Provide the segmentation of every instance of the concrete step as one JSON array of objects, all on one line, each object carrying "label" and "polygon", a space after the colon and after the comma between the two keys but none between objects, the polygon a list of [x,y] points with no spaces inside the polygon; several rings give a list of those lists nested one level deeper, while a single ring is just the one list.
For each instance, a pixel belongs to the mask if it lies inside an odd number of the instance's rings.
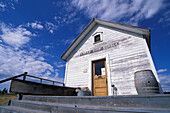
[{"label": "concrete step", "polygon": [[99,113],[116,113],[120,112],[127,113],[139,113],[137,112],[144,113],[148,113],[152,112],[157,113],[169,113],[170,111],[170,109],[166,108],[155,108],[137,107],[115,107],[99,106],[95,106],[89,105],[91,106],[86,105],[70,104],[59,104],[47,102],[28,101],[25,100],[12,100],[11,102],[11,106],[16,107],[27,109],[36,110],[40,110],[45,112],[54,113],[72,113],[80,112],[81,113],[94,113],[92,112]]},{"label": "concrete step", "polygon": [[147,112],[156,113],[170,113],[170,95],[155,95],[135,96],[116,96],[118,97],[112,96],[97,97],[91,96],[84,97],[66,96],[28,96],[24,95],[22,100],[14,100],[10,101],[9,106],[1,106],[0,109],[0,113],[51,113],[74,113],[78,112],[83,113],[89,113],[93,112],[98,113],[116,113],[120,112],[127,113],[136,113],[140,112],[149,113]]},{"label": "concrete step", "polygon": [[48,112],[47,112],[39,110],[34,110],[20,107],[12,106],[0,106],[0,113],[50,113]]},{"label": "concrete step", "polygon": [[95,106],[99,106],[116,107],[148,107],[153,108],[151,107],[160,108],[170,108],[170,95],[154,95],[132,96],[101,96],[103,97],[88,96],[84,97],[86,96],[81,97],[77,96],[28,96],[24,95],[23,98],[23,100],[27,100],[41,102],[49,102],[58,104],[62,104],[85,105],[91,106],[91,105]]}]

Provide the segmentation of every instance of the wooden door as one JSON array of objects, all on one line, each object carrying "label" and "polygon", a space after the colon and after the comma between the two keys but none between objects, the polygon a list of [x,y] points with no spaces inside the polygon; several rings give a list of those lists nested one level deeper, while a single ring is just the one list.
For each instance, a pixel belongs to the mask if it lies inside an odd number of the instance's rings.
[{"label": "wooden door", "polygon": [[96,96],[108,96],[108,92],[107,79],[107,71],[106,64],[106,60],[101,60],[93,62],[93,95]]}]

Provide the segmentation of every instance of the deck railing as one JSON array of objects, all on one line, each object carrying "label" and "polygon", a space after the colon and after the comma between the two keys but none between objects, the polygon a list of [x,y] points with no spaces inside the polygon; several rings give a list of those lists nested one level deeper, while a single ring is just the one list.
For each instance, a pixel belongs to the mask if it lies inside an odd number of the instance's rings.
[{"label": "deck railing", "polygon": [[56,81],[51,80],[38,77],[36,77],[31,75],[27,75],[27,72],[26,72],[23,74],[19,75],[5,79],[0,81],[0,83],[2,83],[13,79],[18,78],[23,76],[23,80],[27,79],[26,78],[26,77],[37,78],[35,79],[40,79],[40,82],[41,84],[43,80],[46,81],[52,82],[52,85],[55,85],[55,83],[60,84],[62,84],[64,87],[64,83]]}]

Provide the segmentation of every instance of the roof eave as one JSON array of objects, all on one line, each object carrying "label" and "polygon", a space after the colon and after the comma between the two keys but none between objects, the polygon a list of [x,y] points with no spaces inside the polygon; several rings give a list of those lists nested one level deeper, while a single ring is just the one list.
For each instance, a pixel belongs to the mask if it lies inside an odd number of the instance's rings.
[{"label": "roof eave", "polygon": [[96,23],[103,25],[104,25],[115,28],[125,30],[130,32],[134,32],[135,33],[144,35],[149,36],[150,34],[150,29],[143,28],[135,26],[128,25],[114,22],[104,20],[96,19],[95,18]]},{"label": "roof eave", "polygon": [[[76,42],[80,40],[81,42],[81,40],[85,35],[86,37],[86,34],[91,30],[89,29],[95,26],[96,22],[95,23],[95,18],[93,18],[90,22],[83,30],[78,36],[67,49],[63,54],[61,57],[62,60],[66,61],[67,59],[68,54],[70,54],[70,52],[68,51],[74,50],[74,48],[78,46],[78,42],[76,45]],[[92,27],[89,28],[90,25]],[[70,50],[70,49],[71,49],[72,50]]]}]

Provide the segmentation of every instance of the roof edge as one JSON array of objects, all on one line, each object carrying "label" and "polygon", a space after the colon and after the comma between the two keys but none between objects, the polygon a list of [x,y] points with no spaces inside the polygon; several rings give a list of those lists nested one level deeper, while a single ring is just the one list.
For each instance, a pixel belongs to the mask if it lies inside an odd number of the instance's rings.
[{"label": "roof edge", "polygon": [[65,61],[67,60],[63,58],[66,53],[72,46],[78,39],[85,31],[95,20],[95,18],[93,18],[89,23],[81,32],[77,37],[66,50],[66,51],[62,54],[61,59]]},{"label": "roof edge", "polygon": [[121,25],[125,26],[138,28],[140,29],[151,30],[147,28],[144,28],[132,25],[124,24],[116,22],[109,21],[105,20],[97,19],[98,18],[93,18],[93,19],[106,22],[108,23],[112,23]]}]

